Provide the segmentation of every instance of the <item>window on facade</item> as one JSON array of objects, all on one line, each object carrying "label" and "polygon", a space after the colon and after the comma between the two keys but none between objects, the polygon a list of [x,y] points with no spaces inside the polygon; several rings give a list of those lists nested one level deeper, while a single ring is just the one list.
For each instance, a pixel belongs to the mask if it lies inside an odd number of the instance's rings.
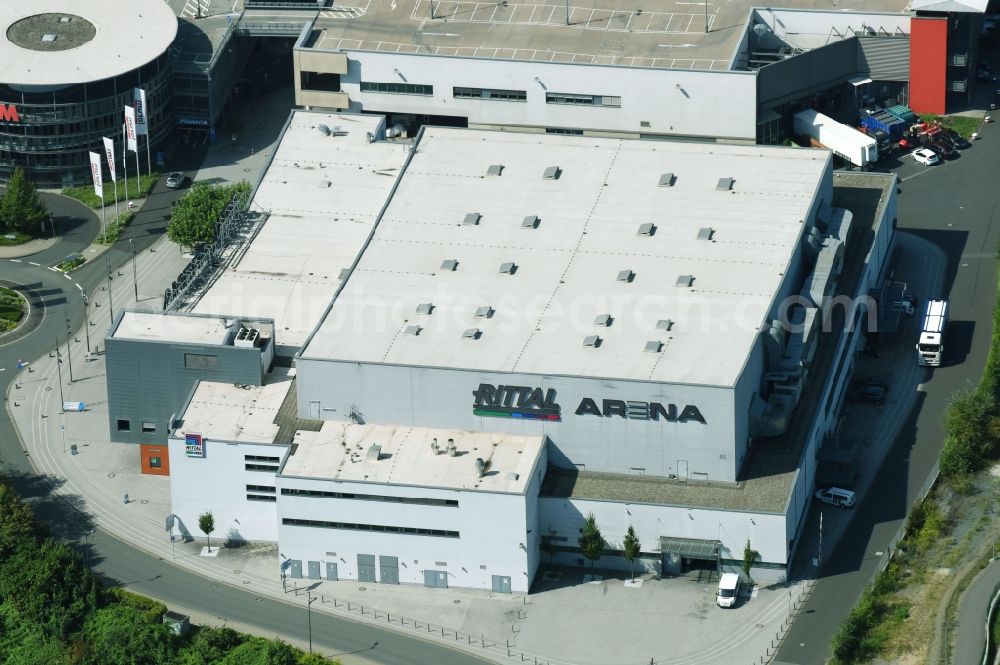
[{"label": "window on facade", "polygon": [[142,424],[142,433],[152,433],[156,431],[156,426],[155,422],[143,421]]},{"label": "window on facade", "polygon": [[546,92],[546,103],[554,104],[583,105],[610,107],[621,107],[621,96],[593,95],[588,95],[564,93]]},{"label": "window on facade", "polygon": [[295,496],[315,498],[328,498],[373,501],[380,501],[396,503],[452,507],[458,507],[458,500],[423,497],[409,497],[362,494],[288,488],[282,488],[281,494],[287,496]]},{"label": "window on facade", "polygon": [[267,464],[263,464],[245,463],[245,471],[262,472],[269,472],[273,473],[277,472],[279,468],[277,464],[271,465]]},{"label": "window on facade", "polygon": [[275,492],[275,486],[267,486],[247,484],[246,487],[246,491],[249,492],[267,493],[274,494]]},{"label": "window on facade", "polygon": [[456,531],[410,527],[404,527],[354,523],[288,518],[282,518],[282,524],[290,526],[300,526],[335,529],[378,532],[453,538],[460,538],[460,533]]},{"label": "window on facade", "polygon": [[583,131],[578,129],[552,128],[546,128],[546,134],[573,135],[583,135]]},{"label": "window on facade", "polygon": [[162,459],[159,457],[149,457],[149,467],[151,468],[158,469],[162,467]]},{"label": "window on facade", "polygon": [[493,89],[460,87],[453,87],[453,96],[457,98],[497,100],[500,101],[526,101],[526,91],[522,90]]},{"label": "window on facade", "polygon": [[303,90],[334,92],[339,92],[341,83],[339,74],[313,72],[305,71],[300,71],[300,85]]},{"label": "window on facade", "polygon": [[117,431],[122,432],[126,432],[130,431],[130,421],[126,419],[117,419]]},{"label": "window on facade", "polygon": [[217,357],[213,355],[186,353],[184,355],[184,366],[187,368],[203,369],[216,367],[217,363]]},{"label": "window on facade", "polygon": [[276,502],[276,497],[273,495],[267,495],[247,494],[246,497],[248,501],[269,502]]},{"label": "window on facade", "polygon": [[370,92],[400,94],[421,95],[429,96],[433,94],[433,86],[429,85],[405,83],[387,82],[373,82],[363,81],[359,83],[361,92]]}]

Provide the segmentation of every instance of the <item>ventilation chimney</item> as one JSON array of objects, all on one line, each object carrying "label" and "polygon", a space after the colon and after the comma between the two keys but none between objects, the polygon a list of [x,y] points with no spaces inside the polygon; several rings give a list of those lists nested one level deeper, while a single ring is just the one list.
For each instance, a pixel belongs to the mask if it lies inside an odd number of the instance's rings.
[{"label": "ventilation chimney", "polygon": [[476,458],[475,462],[475,466],[477,478],[482,478],[484,474],[485,470],[485,461],[481,458]]},{"label": "ventilation chimney", "polygon": [[447,445],[447,454],[449,457],[453,457],[457,456],[457,448],[455,444],[454,439],[449,438]]},{"label": "ventilation chimney", "polygon": [[433,437],[430,445],[432,453],[436,455],[441,453],[438,445],[437,438]]}]

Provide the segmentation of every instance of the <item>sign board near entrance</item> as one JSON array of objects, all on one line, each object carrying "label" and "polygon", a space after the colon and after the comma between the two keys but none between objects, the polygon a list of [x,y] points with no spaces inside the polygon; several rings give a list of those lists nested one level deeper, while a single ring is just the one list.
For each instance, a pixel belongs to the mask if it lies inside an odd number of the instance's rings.
[{"label": "sign board near entrance", "polygon": [[204,447],[203,436],[200,434],[193,434],[189,433],[185,435],[185,453],[187,457],[204,458]]}]

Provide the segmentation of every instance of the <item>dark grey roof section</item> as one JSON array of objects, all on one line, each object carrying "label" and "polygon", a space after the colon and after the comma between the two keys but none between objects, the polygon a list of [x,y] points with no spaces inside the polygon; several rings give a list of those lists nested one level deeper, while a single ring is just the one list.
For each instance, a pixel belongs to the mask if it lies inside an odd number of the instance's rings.
[{"label": "dark grey roof section", "polygon": [[662,319],[656,322],[656,329],[667,331],[671,330],[674,324],[674,321],[670,319]]},{"label": "dark grey roof section", "polygon": [[675,181],[675,177],[674,173],[668,172],[662,174],[659,180],[658,186],[663,187],[672,187]]},{"label": "dark grey roof section", "polygon": [[517,265],[513,262],[505,262],[500,265],[499,272],[501,273],[513,275],[517,270]]},{"label": "dark grey roof section", "polygon": [[475,317],[480,318],[492,318],[494,311],[491,306],[487,305],[488,306],[482,306],[476,309],[475,313]]},{"label": "dark grey roof section", "polygon": [[481,218],[481,214],[477,212],[471,212],[466,214],[463,220],[463,225],[478,225]]},{"label": "dark grey roof section", "polygon": [[411,335],[415,336],[420,334],[422,327],[417,325],[411,325],[405,327],[403,333],[407,335]]},{"label": "dark grey roof section", "polygon": [[709,227],[704,227],[699,230],[697,236],[698,240],[712,240],[714,233],[714,229]]},{"label": "dark grey roof section", "polygon": [[606,327],[610,326],[613,319],[610,314],[601,314],[596,317],[594,321],[594,325]]},{"label": "dark grey roof section", "polygon": [[418,314],[431,314],[433,310],[434,306],[432,303],[422,303],[417,305],[416,312]]},{"label": "dark grey roof section", "polygon": [[616,278],[616,281],[625,282],[630,282],[634,280],[635,274],[632,270],[627,269],[619,272]]},{"label": "dark grey roof section", "polygon": [[529,215],[524,217],[520,228],[529,229],[533,229],[538,227],[540,220],[537,215]]},{"label": "dark grey roof section", "polygon": [[441,270],[448,271],[454,271],[457,269],[458,261],[453,259],[451,259],[442,261],[441,266]]},{"label": "dark grey roof section", "polygon": [[479,328],[468,328],[463,333],[463,339],[479,339],[482,333]]},{"label": "dark grey roof section", "polygon": [[656,353],[660,352],[663,346],[662,342],[656,340],[652,340],[645,343],[644,350],[645,352]]},{"label": "dark grey roof section", "polygon": [[585,337],[583,341],[583,346],[596,348],[600,346],[601,340],[600,336],[595,335],[591,335]]},{"label": "dark grey roof section", "polygon": [[487,171],[487,175],[492,176],[501,176],[504,168],[503,164],[493,164],[488,167]]},{"label": "dark grey roof section", "polygon": [[562,172],[560,166],[549,166],[544,170],[543,175],[543,179],[550,179],[554,180],[559,178]]},{"label": "dark grey roof section", "polygon": [[734,179],[729,177],[719,178],[716,189],[720,191],[730,191],[735,183]]},{"label": "dark grey roof section", "polygon": [[341,281],[347,280],[346,279],[349,275],[351,271],[350,268],[342,268],[338,276]]},{"label": "dark grey roof section", "polygon": [[692,285],[694,278],[692,275],[679,275],[675,283],[675,286],[688,287]]},{"label": "dark grey roof section", "polygon": [[637,235],[644,236],[651,236],[655,234],[656,228],[654,224],[650,223],[644,223],[639,226],[637,231]]}]

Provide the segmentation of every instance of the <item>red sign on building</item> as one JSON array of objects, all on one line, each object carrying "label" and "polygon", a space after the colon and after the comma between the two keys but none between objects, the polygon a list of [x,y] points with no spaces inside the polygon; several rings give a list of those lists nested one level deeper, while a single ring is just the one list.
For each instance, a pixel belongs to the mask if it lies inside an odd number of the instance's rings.
[{"label": "red sign on building", "polygon": [[13,122],[19,122],[20,118],[15,105],[11,104],[6,104],[0,103],[0,121]]}]

